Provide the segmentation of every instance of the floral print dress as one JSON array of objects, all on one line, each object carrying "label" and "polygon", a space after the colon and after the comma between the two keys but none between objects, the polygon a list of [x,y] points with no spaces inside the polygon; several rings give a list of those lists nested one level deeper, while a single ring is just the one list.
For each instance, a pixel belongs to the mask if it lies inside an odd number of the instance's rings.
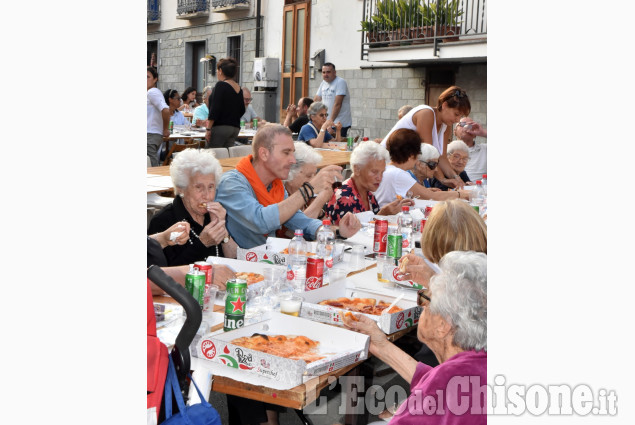
[{"label": "floral print dress", "polygon": [[[336,189],[331,199],[328,203],[326,209],[326,213],[333,224],[337,225],[342,217],[348,212],[357,213],[367,211],[361,201],[361,197],[352,178],[350,178],[343,182],[340,188]],[[368,203],[373,212],[377,214],[380,208],[376,199],[372,192],[368,192]]]}]

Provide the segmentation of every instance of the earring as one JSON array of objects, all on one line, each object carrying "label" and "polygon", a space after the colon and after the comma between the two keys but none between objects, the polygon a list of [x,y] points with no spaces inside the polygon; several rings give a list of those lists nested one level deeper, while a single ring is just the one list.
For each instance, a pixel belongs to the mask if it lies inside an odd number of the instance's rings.
[{"label": "earring", "polygon": [[182,198],[185,196],[183,195],[185,194],[181,193],[178,195]]}]

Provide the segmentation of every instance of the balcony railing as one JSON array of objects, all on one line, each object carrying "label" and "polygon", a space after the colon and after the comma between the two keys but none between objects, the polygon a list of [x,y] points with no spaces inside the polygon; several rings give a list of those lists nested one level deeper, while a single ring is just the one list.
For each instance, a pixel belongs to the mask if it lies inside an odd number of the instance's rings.
[{"label": "balcony railing", "polygon": [[209,0],[178,0],[177,7],[177,19],[191,19],[201,17],[209,16],[210,6]]},{"label": "balcony railing", "polygon": [[477,38],[486,38],[487,31],[486,12],[486,0],[364,0],[364,15],[360,28],[363,34],[362,43],[362,58],[366,56],[368,49],[416,44],[434,43],[435,47],[440,42],[452,42]]},{"label": "balcony railing", "polygon": [[250,5],[250,0],[212,0],[212,7],[215,12],[228,12],[240,10],[244,10],[249,9]]},{"label": "balcony railing", "polygon": [[147,0],[147,24],[153,24],[160,23],[160,0]]}]

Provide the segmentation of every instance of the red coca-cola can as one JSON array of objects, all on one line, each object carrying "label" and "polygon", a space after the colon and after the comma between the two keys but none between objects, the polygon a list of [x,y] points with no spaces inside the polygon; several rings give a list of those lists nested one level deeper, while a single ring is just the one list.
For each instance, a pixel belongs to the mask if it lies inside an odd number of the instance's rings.
[{"label": "red coca-cola can", "polygon": [[420,232],[422,233],[424,229],[424,227],[427,221],[427,219],[422,219],[421,222]]},{"label": "red coca-cola can", "polygon": [[433,207],[429,206],[426,206],[424,210],[424,217],[427,219],[432,211]]},{"label": "red coca-cola can", "polygon": [[388,221],[389,220],[375,220],[373,251],[379,253],[385,253],[387,248]]},{"label": "red coca-cola can", "polygon": [[194,269],[200,270],[201,272],[205,273],[205,292],[206,294],[209,288],[209,287],[212,283],[212,272],[213,268],[212,264],[210,264],[204,261],[194,262]]},{"label": "red coca-cola can", "polygon": [[323,281],[324,259],[320,258],[316,256],[312,256],[307,258],[307,264],[305,286],[305,291],[313,290],[322,287]]}]

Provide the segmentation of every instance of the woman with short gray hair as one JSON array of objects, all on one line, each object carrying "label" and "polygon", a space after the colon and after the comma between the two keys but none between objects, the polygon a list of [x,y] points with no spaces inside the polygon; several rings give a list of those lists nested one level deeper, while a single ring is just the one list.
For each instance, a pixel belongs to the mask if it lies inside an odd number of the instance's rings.
[{"label": "woman with short gray hair", "polygon": [[[465,170],[466,165],[469,160],[469,149],[465,142],[459,140],[455,140],[447,145],[447,157],[451,167],[466,185],[473,185],[474,183],[470,179]],[[431,181],[432,187],[437,188],[443,191],[447,191],[450,188],[434,177]]]},{"label": "woman with short gray hair", "polygon": [[185,265],[204,260],[209,256],[224,256],[232,258],[236,258],[237,246],[235,242],[229,235],[225,225],[226,210],[219,203],[215,202],[216,186],[222,174],[222,167],[211,150],[186,149],[176,155],[170,166],[170,172],[176,195],[172,203],[167,205],[152,218],[147,231],[148,235],[154,234],[165,230],[177,222],[184,221],[190,224],[189,242],[182,245],[168,246],[163,249],[169,266]]},{"label": "woman with short gray hair", "polygon": [[330,129],[335,128],[335,141],[341,141],[341,123],[334,124],[332,120],[328,119],[328,108],[321,102],[313,102],[309,108],[307,113],[309,117],[309,122],[302,127],[298,135],[298,140],[306,143],[316,148],[321,148],[333,138],[329,132]]},{"label": "woman with short gray hair", "polygon": [[367,141],[358,144],[352,152],[350,162],[353,172],[352,176],[342,183],[341,187],[336,190],[326,208],[326,212],[330,216],[332,223],[337,224],[341,218],[348,212],[357,213],[367,211],[372,211],[377,215],[393,215],[401,212],[401,207],[415,205],[411,199],[398,199],[380,208],[373,192],[377,190],[382,180],[386,164],[391,159],[385,147],[373,142]]},{"label": "woman with short gray hair", "polygon": [[[417,338],[432,350],[439,362],[439,366],[433,367],[417,361],[388,340],[375,321],[361,314],[353,318],[344,317],[344,324],[351,329],[370,336],[370,352],[393,368],[411,385],[409,398],[404,401],[390,421],[391,425],[400,425],[425,423],[427,419],[434,419],[433,423],[452,423],[487,424],[487,404],[481,392],[487,381],[487,255],[472,251],[455,251],[446,254],[439,263],[441,272],[431,279],[429,295],[418,293],[418,304],[423,308],[417,327]],[[437,409],[413,409],[416,403],[439,392],[443,392],[443,398],[438,397]],[[460,409],[455,400],[461,400]]]}]

